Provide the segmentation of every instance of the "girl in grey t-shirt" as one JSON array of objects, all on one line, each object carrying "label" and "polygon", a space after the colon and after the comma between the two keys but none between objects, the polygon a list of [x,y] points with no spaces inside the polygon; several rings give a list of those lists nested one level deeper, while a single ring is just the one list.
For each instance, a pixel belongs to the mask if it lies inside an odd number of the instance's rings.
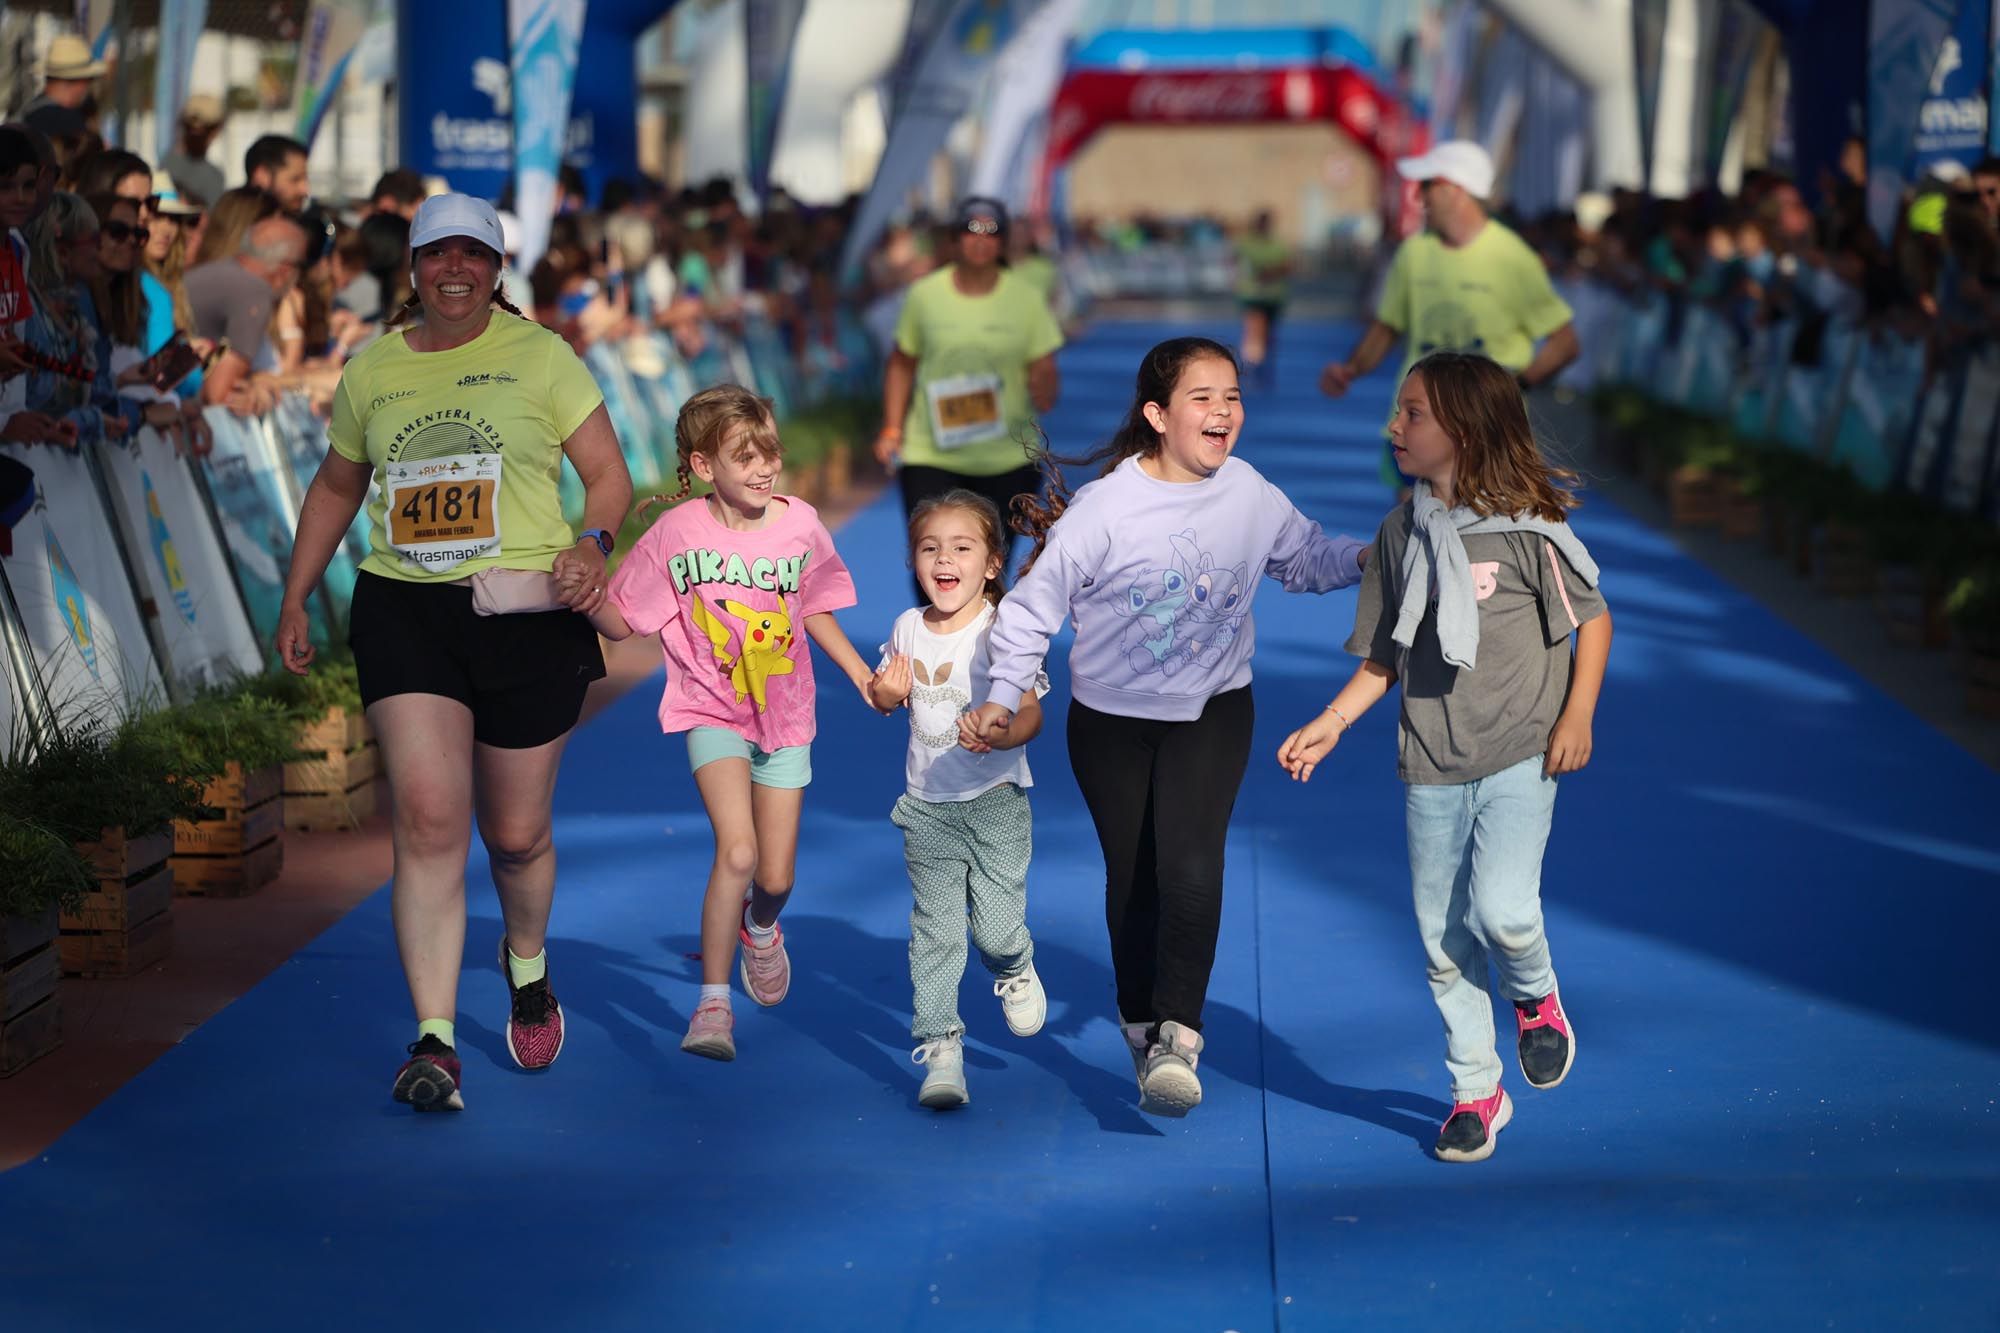
[{"label": "girl in grey t-shirt", "polygon": [[1598,569],[1565,520],[1574,476],[1541,458],[1513,375],[1485,357],[1442,351],[1420,360],[1405,377],[1389,433],[1399,468],[1415,483],[1413,500],[1383,520],[1347,648],[1364,661],[1323,713],[1287,737],[1277,758],[1296,779],[1305,782],[1355,720],[1400,681],[1399,774],[1405,782],[1413,897],[1434,996],[1444,1019],[1454,1104],[1434,1149],[1442,1161],[1484,1160],[1514,1110],[1501,1082],[1487,978],[1489,957],[1516,1012],[1518,1062],[1530,1085],[1550,1089],[1564,1079],[1576,1054],[1573,1031],[1559,996],[1544,929],[1539,880],[1559,776],[1582,768],[1590,758],[1592,721],[1611,641],[1611,619],[1597,587]]}]

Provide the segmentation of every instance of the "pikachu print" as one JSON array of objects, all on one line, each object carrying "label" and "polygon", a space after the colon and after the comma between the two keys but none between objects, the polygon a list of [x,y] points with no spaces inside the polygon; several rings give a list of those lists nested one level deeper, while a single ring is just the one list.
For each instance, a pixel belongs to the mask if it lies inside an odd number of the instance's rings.
[{"label": "pikachu print", "polygon": [[914,678],[910,699],[913,733],[919,743],[930,749],[949,750],[959,743],[957,720],[961,713],[972,704],[964,683],[950,684],[954,663],[948,659],[932,667],[913,657],[911,670]]}]

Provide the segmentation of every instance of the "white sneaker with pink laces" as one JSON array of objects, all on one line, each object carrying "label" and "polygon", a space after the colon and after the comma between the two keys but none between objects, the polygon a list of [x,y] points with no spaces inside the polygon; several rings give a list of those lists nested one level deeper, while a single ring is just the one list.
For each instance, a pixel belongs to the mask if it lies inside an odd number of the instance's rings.
[{"label": "white sneaker with pink laces", "polygon": [[700,1002],[680,1046],[683,1051],[719,1061],[732,1061],[736,1054],[733,1038],[733,1014],[727,999],[713,998]]}]

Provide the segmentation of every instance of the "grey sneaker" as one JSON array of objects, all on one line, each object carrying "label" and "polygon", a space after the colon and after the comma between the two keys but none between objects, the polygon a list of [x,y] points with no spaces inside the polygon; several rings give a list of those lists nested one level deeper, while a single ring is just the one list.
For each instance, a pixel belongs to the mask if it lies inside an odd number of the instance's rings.
[{"label": "grey sneaker", "polygon": [[1014,1035],[1025,1037],[1039,1032],[1044,1025],[1047,1009],[1046,993],[1031,962],[1022,972],[1014,976],[998,978],[994,983],[994,994],[1000,999],[1008,1027]]},{"label": "grey sneaker", "polygon": [[1148,1032],[1150,1025],[1146,1023],[1127,1023],[1120,1019],[1119,1027],[1134,1068],[1135,1080],[1143,1095],[1144,1079],[1149,1047]]},{"label": "grey sneaker", "polygon": [[926,1074],[919,1093],[919,1104],[934,1110],[955,1109],[969,1102],[963,1064],[962,1036],[953,1035],[924,1042],[911,1053],[913,1062],[926,1068]]},{"label": "grey sneaker", "polygon": [[1202,1089],[1195,1070],[1204,1044],[1201,1035],[1171,1020],[1160,1024],[1157,1038],[1149,1049],[1141,1082],[1140,1110],[1150,1114],[1181,1118],[1202,1101]]}]

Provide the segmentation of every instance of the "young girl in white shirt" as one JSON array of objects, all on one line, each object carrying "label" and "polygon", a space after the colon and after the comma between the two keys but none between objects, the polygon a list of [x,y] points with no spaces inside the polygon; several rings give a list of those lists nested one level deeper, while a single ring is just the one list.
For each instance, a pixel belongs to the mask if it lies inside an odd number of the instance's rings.
[{"label": "young girl in white shirt", "polygon": [[1026,873],[1032,849],[1028,765],[1018,750],[1039,731],[1045,676],[1025,695],[1008,734],[990,744],[961,732],[960,718],[988,689],[990,627],[1005,586],[1000,575],[1007,542],[994,504],[969,490],[956,489],[916,503],[909,522],[911,565],[928,604],[905,612],[896,621],[869,689],[872,703],[886,711],[908,702],[911,727],[904,793],[891,819],[904,833],[907,864],[914,894],[909,952],[914,998],[914,1061],[927,1069],[918,1100],[930,1109],[952,1109],[968,1102],[957,996],[967,957],[967,927],[993,982],[1011,1032],[1031,1036],[1043,1026],[1047,1000],[1032,963],[1032,943],[1025,921]]}]

